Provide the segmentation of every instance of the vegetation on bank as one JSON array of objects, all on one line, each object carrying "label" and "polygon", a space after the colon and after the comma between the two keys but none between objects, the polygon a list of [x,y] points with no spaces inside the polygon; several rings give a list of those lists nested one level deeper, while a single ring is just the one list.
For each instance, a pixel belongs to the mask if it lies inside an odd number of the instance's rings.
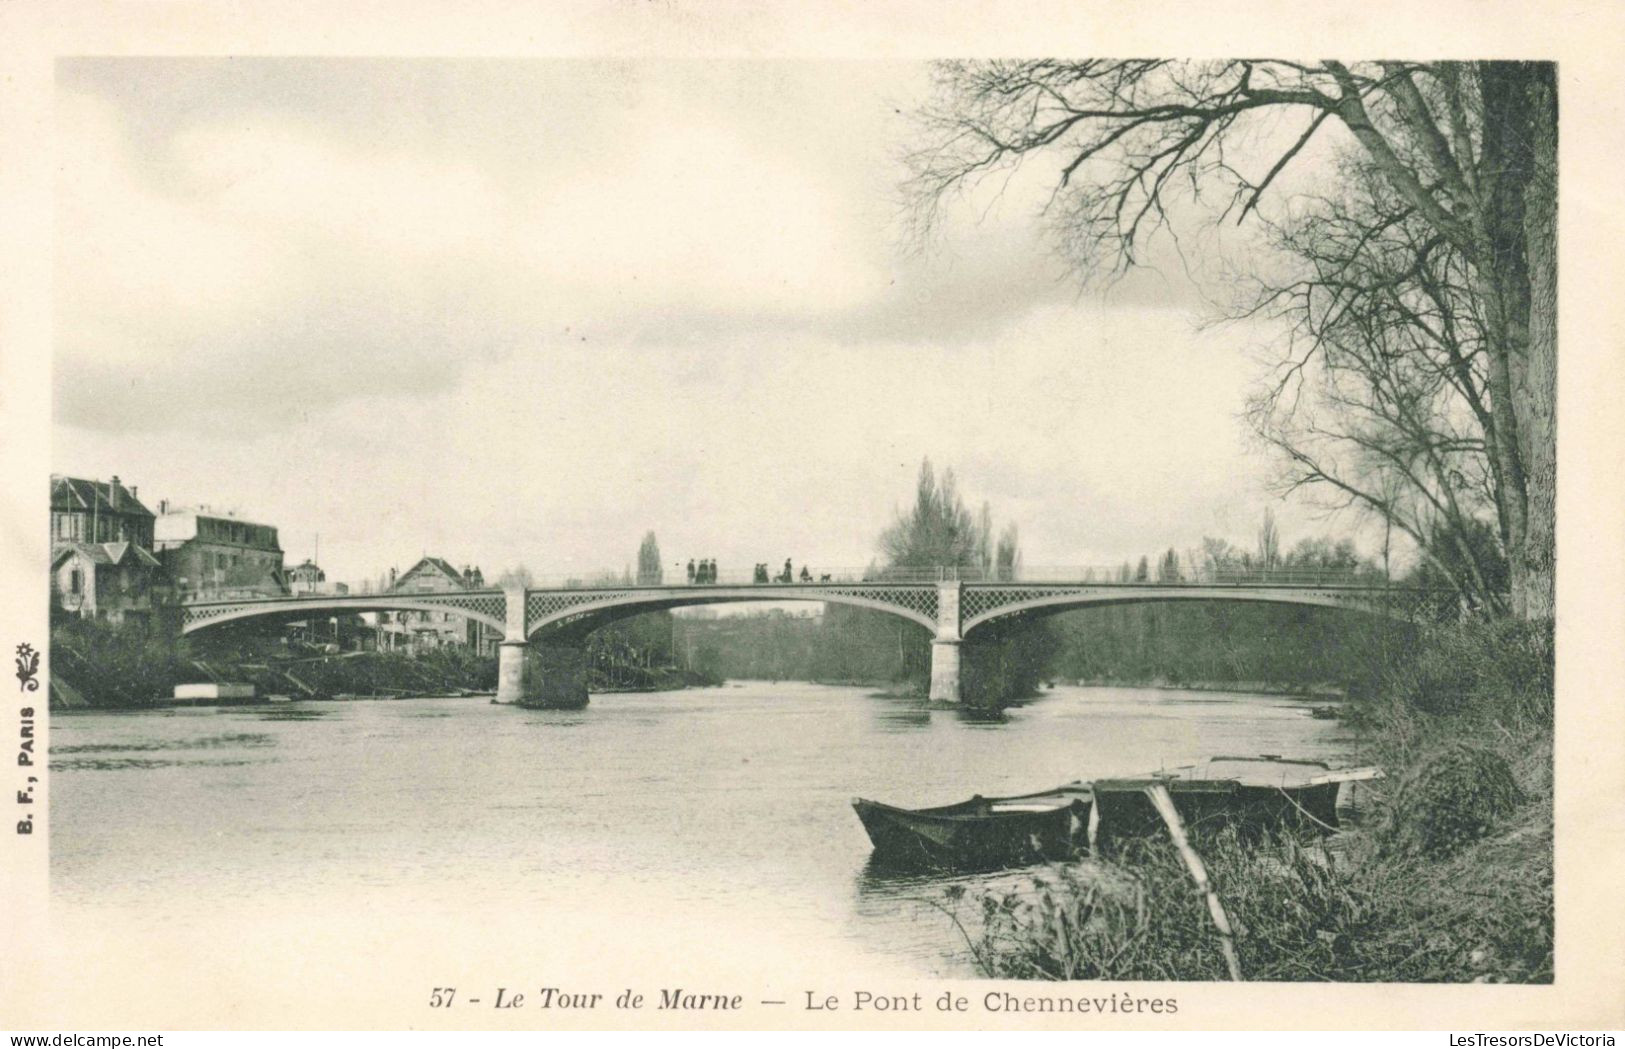
[{"label": "vegetation on bank", "polygon": [[[1374,688],[1346,711],[1367,758],[1386,767],[1389,777],[1369,785],[1371,801],[1358,827],[1338,834],[1335,844],[1290,838],[1246,846],[1227,831],[1194,839],[1236,930],[1244,977],[1256,980],[1544,983],[1553,979],[1552,728],[1553,641],[1551,623],[1494,620],[1435,628],[1373,670]],[[951,888],[946,905],[967,930],[974,958],[985,974],[1001,978],[1225,980],[1225,963],[1207,911],[1171,845],[1153,838],[1102,860],[1052,867],[1013,886],[983,891],[970,901]]]},{"label": "vegetation on bank", "polygon": [[497,660],[457,648],[436,649],[415,657],[402,654],[365,652],[332,654],[310,645],[284,645],[272,638],[224,637],[213,643],[192,643],[137,629],[120,628],[104,622],[65,617],[52,627],[52,681],[65,684],[87,707],[99,709],[143,709],[169,703],[176,685],[200,682],[252,683],[259,695],[285,694],[297,698],[328,699],[343,695],[426,695],[495,689]]},{"label": "vegetation on bank", "polygon": [[[317,646],[283,643],[276,637],[226,634],[211,641],[176,640],[142,630],[121,628],[102,622],[63,617],[52,629],[52,680],[69,687],[64,693],[91,709],[145,709],[169,703],[176,685],[206,681],[254,684],[259,696],[283,694],[298,699],[330,699],[343,696],[416,696],[494,692],[497,679],[497,660],[460,647],[442,647],[417,654],[366,652],[331,653]],[[655,660],[646,651],[627,645],[624,624],[589,650],[588,684],[590,692],[655,691],[717,684],[719,680]]]}]

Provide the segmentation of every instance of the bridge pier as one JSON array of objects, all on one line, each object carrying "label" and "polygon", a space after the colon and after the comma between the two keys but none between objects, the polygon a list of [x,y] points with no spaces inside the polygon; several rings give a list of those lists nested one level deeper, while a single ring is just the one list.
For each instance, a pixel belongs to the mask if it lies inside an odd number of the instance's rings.
[{"label": "bridge pier", "polygon": [[933,703],[958,705],[961,701],[960,642],[936,640],[932,641],[929,698]]},{"label": "bridge pier", "polygon": [[939,583],[937,589],[937,627],[931,650],[931,670],[928,697],[934,703],[957,705],[962,701],[961,646],[962,642],[960,600],[961,596],[961,584],[956,581]]},{"label": "bridge pier", "polygon": [[526,697],[529,640],[527,635],[526,592],[524,586],[509,586],[504,589],[505,609],[505,621],[504,640],[499,644],[498,685],[494,704],[522,705]]},{"label": "bridge pier", "polygon": [[527,654],[529,647],[526,642],[504,640],[498,646],[498,678],[496,695],[492,702],[499,704],[519,704],[525,699]]},{"label": "bridge pier", "polygon": [[494,703],[546,709],[580,709],[588,704],[586,652],[582,646],[556,643],[542,644],[530,642],[526,595],[524,588],[513,587],[505,591],[506,619],[504,640],[499,645],[498,685]]}]

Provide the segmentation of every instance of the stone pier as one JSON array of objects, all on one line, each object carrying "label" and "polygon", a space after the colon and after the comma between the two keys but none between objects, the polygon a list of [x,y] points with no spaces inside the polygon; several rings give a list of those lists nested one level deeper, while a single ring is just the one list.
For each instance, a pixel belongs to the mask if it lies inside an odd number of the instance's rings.
[{"label": "stone pier", "polygon": [[521,588],[510,588],[505,593],[506,615],[505,636],[499,647],[498,689],[493,702],[524,707],[554,709],[580,709],[588,704],[586,649],[579,645],[530,641],[528,634],[526,592]]},{"label": "stone pier", "polygon": [[498,686],[493,703],[518,705],[526,699],[527,672],[526,668],[529,645],[526,630],[526,590],[522,587],[507,587],[504,592],[506,617],[504,639],[499,646]]},{"label": "stone pier", "polygon": [[961,658],[962,641],[960,604],[961,583],[955,582],[939,582],[937,596],[937,627],[931,650],[931,666],[929,698],[932,702],[957,705],[962,700]]},{"label": "stone pier", "polygon": [[529,646],[525,641],[504,641],[500,643],[498,652],[499,658],[497,692],[492,702],[500,704],[519,704],[524,700],[527,677],[526,665]]}]

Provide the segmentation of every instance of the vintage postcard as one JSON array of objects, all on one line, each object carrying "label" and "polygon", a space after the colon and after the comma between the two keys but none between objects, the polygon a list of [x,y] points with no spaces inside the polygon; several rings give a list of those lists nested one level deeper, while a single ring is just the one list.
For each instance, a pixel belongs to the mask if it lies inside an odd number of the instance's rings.
[{"label": "vintage postcard", "polygon": [[1577,3],[1547,15],[1508,4],[1374,5],[1336,18],[1301,6],[695,4],[495,6],[491,9],[15,3],[1,9],[5,301],[0,316],[5,681],[0,1026],[8,1031],[250,1029],[1339,1028],[1591,1031],[1625,1026],[1619,811],[1625,797],[1619,484],[1621,17]]}]

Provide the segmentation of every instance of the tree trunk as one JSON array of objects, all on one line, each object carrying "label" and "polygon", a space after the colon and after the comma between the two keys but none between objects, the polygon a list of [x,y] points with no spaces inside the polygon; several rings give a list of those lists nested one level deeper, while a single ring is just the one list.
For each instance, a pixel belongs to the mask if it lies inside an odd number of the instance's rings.
[{"label": "tree trunk", "polygon": [[1478,264],[1485,301],[1491,407],[1495,422],[1492,451],[1501,469],[1507,507],[1507,549],[1513,614],[1532,619],[1552,615],[1555,520],[1555,180],[1556,108],[1554,72],[1549,65],[1487,61],[1479,69],[1484,111],[1482,162],[1484,193],[1478,224],[1481,248]]},{"label": "tree trunk", "polygon": [[1525,373],[1526,387],[1515,403],[1524,410],[1519,432],[1525,441],[1529,503],[1525,556],[1527,576],[1524,614],[1530,618],[1549,618],[1555,613],[1555,555],[1557,312],[1557,180],[1558,107],[1555,67],[1546,62],[1533,66],[1526,86],[1530,107],[1531,176],[1527,196],[1525,221],[1531,291],[1528,361]]}]

